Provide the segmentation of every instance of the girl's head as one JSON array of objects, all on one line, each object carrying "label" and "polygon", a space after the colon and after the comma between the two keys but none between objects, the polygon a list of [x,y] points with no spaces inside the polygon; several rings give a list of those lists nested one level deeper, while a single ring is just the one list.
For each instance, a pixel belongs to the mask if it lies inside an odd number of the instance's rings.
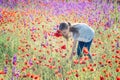
[{"label": "girl's head", "polygon": [[70,32],[70,28],[71,24],[69,23],[68,23],[62,22],[64,23],[60,23],[59,29],[61,32],[63,36],[68,36],[69,32]]},{"label": "girl's head", "polygon": [[67,22],[69,23],[63,22],[61,23],[60,24],[59,29],[64,37],[67,39],[69,38],[69,33],[71,32],[76,33],[77,31],[78,33],[77,28],[71,26],[71,23]]}]

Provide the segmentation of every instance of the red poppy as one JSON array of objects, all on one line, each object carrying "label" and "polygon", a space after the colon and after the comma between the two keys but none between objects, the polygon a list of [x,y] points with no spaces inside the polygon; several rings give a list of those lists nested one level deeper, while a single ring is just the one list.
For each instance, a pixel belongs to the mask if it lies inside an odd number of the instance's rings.
[{"label": "red poppy", "polygon": [[59,70],[55,70],[54,73],[57,74],[59,73]]},{"label": "red poppy", "polygon": [[58,29],[54,34],[54,36],[59,37],[63,36],[62,35],[60,31]]},{"label": "red poppy", "polygon": [[66,73],[69,75],[71,75],[73,73],[70,71]]},{"label": "red poppy", "polygon": [[116,50],[116,53],[119,54],[120,54],[120,50]]},{"label": "red poppy", "polygon": [[69,78],[64,79],[67,80],[69,80]]},{"label": "red poppy", "polygon": [[5,80],[2,78],[0,78],[0,80]]},{"label": "red poppy", "polygon": [[4,71],[0,71],[0,74],[5,74],[5,72]]},{"label": "red poppy", "polygon": [[94,53],[93,52],[92,56],[96,56],[98,54]]},{"label": "red poppy", "polygon": [[117,75],[116,80],[120,80],[120,76],[118,76]]},{"label": "red poppy", "polygon": [[101,80],[105,80],[105,79],[101,74],[100,79]]},{"label": "red poppy", "polygon": [[118,68],[120,67],[116,68],[116,72],[120,72],[120,68]]},{"label": "red poppy", "polygon": [[80,61],[80,64],[86,64],[86,62],[84,61]]},{"label": "red poppy", "polygon": [[83,49],[83,53],[86,54],[90,53],[89,52],[87,48],[85,46]]},{"label": "red poppy", "polygon": [[107,71],[105,70],[102,71],[106,74]]},{"label": "red poppy", "polygon": [[66,49],[66,45],[64,45],[60,47],[62,48],[60,49]]},{"label": "red poppy", "polygon": [[87,0],[90,2],[92,2],[92,0]]},{"label": "red poppy", "polygon": [[106,54],[104,54],[101,56],[103,60],[104,59],[106,58]]},{"label": "red poppy", "polygon": [[63,74],[59,73],[56,75],[60,78],[63,76],[61,75]]},{"label": "red poppy", "polygon": [[34,80],[40,80],[39,75],[35,75],[34,78]]},{"label": "red poppy", "polygon": [[94,68],[90,68],[90,71],[94,71]]},{"label": "red poppy", "polygon": [[77,72],[75,75],[78,79],[79,75]]},{"label": "red poppy", "polygon": [[88,68],[82,68],[82,70],[84,73],[87,69]]},{"label": "red poppy", "polygon": [[79,61],[78,60],[74,60],[74,64],[78,64]]},{"label": "red poppy", "polygon": [[101,62],[97,62],[101,65],[104,63],[100,61]]}]

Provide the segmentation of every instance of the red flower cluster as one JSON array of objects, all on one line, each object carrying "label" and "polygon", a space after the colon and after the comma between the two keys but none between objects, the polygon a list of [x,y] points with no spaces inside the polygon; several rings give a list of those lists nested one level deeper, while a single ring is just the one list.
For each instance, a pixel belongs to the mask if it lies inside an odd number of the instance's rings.
[{"label": "red flower cluster", "polygon": [[54,34],[54,36],[59,37],[63,36],[62,35],[60,31],[61,30],[57,30]]}]

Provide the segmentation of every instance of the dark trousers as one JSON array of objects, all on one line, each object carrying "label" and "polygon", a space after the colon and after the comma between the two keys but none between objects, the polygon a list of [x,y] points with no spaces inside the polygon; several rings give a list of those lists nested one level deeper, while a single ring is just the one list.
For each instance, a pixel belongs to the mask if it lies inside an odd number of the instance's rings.
[{"label": "dark trousers", "polygon": [[77,55],[80,57],[82,57],[82,51],[83,47],[87,47],[88,51],[89,51],[88,56],[91,60],[92,58],[92,57],[90,53],[90,50],[91,44],[93,40],[93,39],[89,42],[85,42],[79,41],[78,44],[77,51]]}]

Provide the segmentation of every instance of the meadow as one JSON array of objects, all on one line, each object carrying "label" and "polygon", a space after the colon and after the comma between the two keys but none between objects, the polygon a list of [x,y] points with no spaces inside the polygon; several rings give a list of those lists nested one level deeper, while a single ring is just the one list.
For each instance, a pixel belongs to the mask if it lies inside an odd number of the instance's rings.
[{"label": "meadow", "polygon": [[[35,1],[29,0],[9,0],[9,2],[5,2],[5,0],[1,0],[0,3],[0,80],[120,80],[120,5],[115,2],[107,2],[103,0],[66,0],[33,0]],[[70,62],[69,57],[71,53],[73,40],[72,38],[68,41],[65,40],[59,32],[58,28],[60,23],[65,21],[72,23],[85,23],[89,25],[95,30],[95,37],[94,37],[90,52],[91,52],[94,62],[92,63],[89,62],[89,58],[87,56],[83,56],[81,60],[77,59],[76,53]]]}]

